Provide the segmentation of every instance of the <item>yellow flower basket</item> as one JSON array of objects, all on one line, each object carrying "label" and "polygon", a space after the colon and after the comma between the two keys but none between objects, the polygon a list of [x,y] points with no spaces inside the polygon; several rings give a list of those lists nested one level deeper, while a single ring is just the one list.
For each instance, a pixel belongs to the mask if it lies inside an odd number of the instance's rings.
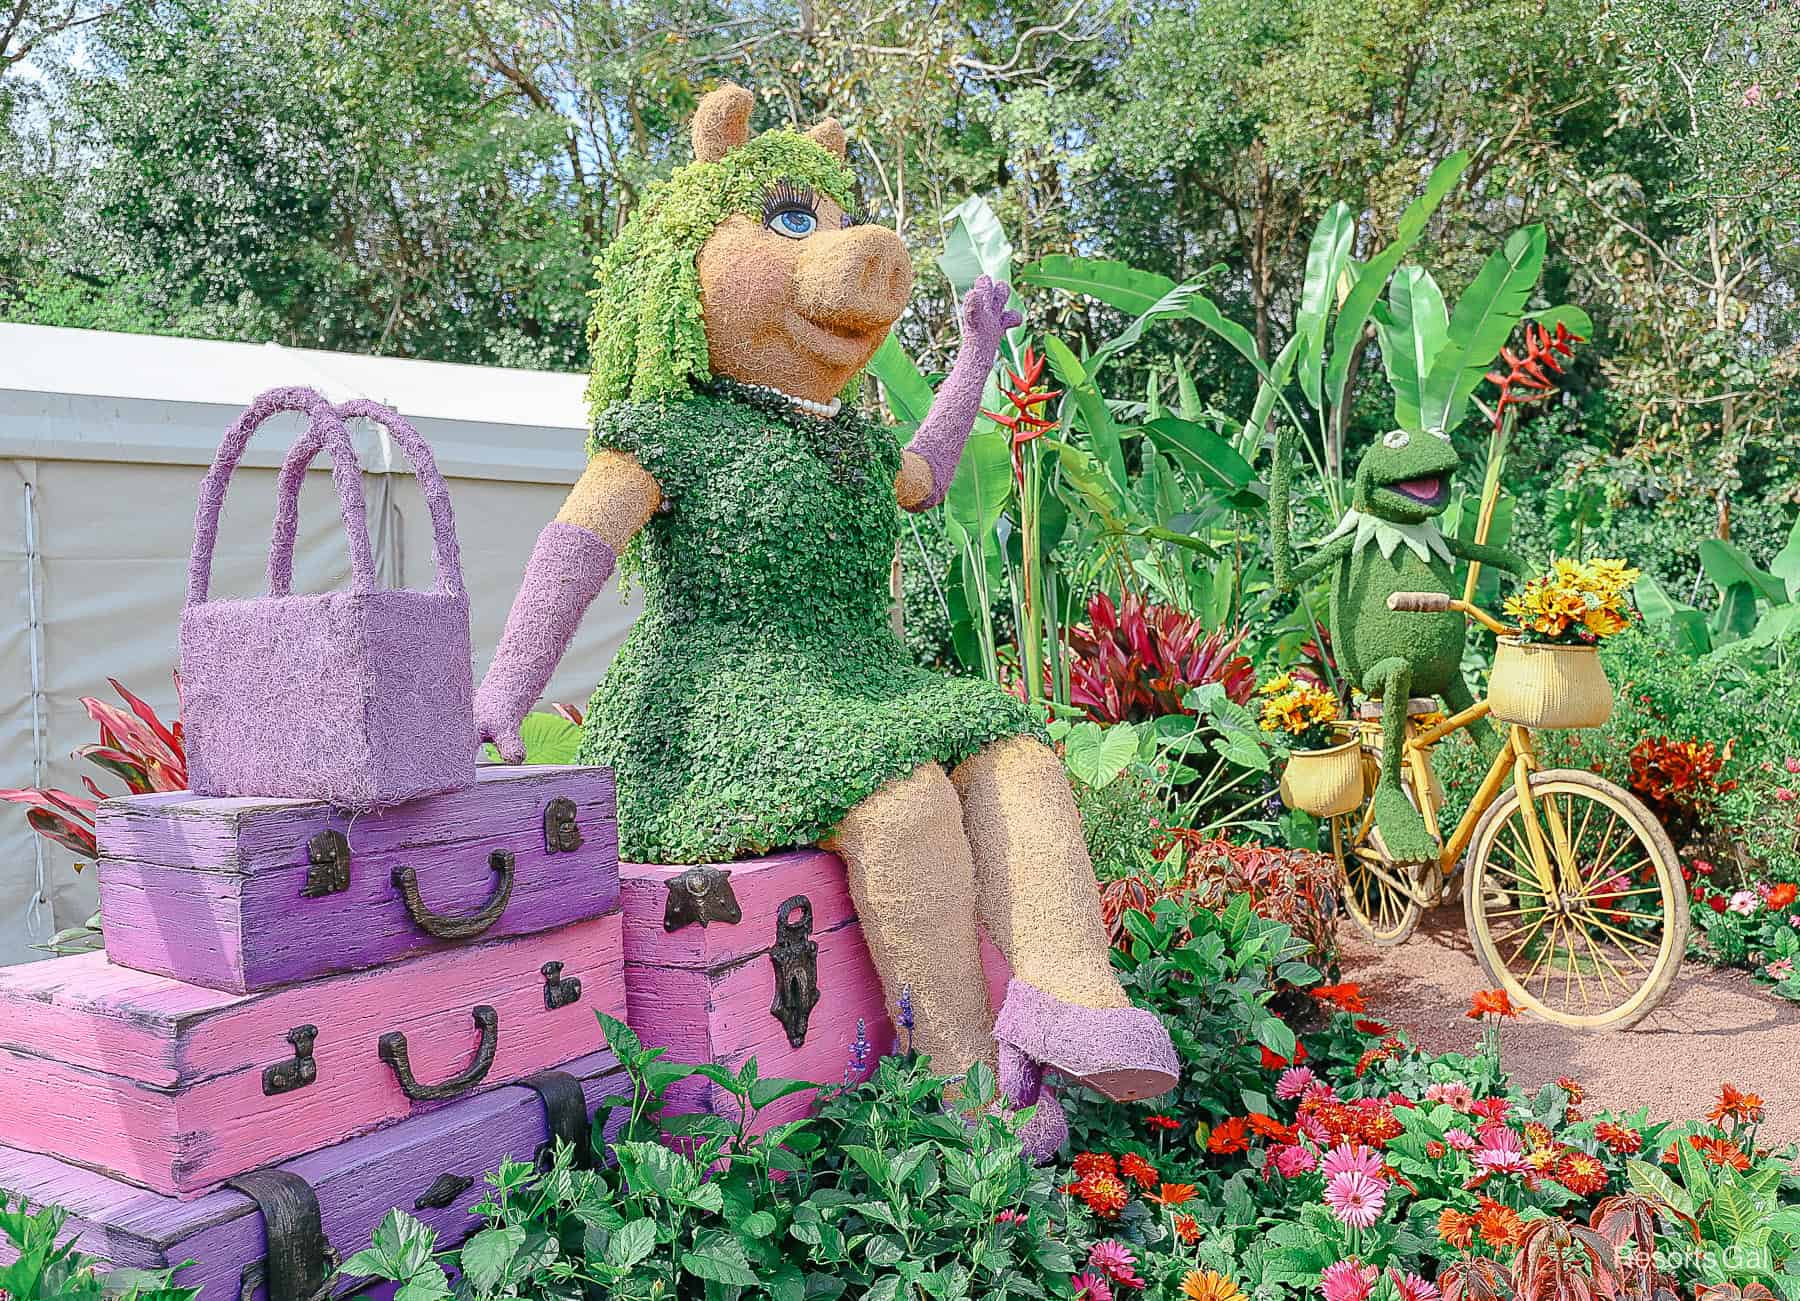
[{"label": "yellow flower basket", "polygon": [[1489,700],[1494,718],[1538,729],[1567,729],[1599,727],[1610,718],[1615,700],[1595,646],[1534,643],[1515,637],[1500,637],[1489,684]]},{"label": "yellow flower basket", "polygon": [[1348,813],[1359,807],[1364,795],[1361,747],[1358,739],[1354,737],[1322,750],[1299,750],[1291,754],[1279,785],[1280,796],[1287,806],[1321,818]]}]

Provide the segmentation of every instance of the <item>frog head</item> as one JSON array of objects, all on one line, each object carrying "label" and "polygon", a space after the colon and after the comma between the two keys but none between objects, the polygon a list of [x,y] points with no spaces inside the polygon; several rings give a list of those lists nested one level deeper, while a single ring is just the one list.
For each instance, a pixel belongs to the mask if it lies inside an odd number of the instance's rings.
[{"label": "frog head", "polygon": [[1396,523],[1417,523],[1439,515],[1448,504],[1453,473],[1460,460],[1447,434],[1394,429],[1383,435],[1364,454],[1357,468],[1352,505],[1359,511]]}]

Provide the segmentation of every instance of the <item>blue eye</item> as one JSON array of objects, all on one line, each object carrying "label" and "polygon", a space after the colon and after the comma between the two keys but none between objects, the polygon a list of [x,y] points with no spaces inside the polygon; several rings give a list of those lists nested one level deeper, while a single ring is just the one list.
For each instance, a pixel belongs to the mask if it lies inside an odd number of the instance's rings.
[{"label": "blue eye", "polygon": [[802,239],[813,233],[818,227],[818,218],[814,212],[800,207],[790,207],[774,213],[767,226],[776,233],[789,238]]}]

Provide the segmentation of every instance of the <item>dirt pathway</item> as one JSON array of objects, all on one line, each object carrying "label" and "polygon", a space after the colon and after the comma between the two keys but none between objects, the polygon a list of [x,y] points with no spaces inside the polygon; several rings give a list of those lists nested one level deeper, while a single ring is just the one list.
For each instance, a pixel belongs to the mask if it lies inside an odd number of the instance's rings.
[{"label": "dirt pathway", "polygon": [[[1653,1118],[1670,1119],[1705,1114],[1723,1081],[1762,1095],[1767,1107],[1764,1140],[1775,1144],[1800,1139],[1800,1007],[1769,995],[1744,975],[1688,962],[1658,1009],[1629,1031],[1586,1034],[1524,1017],[1505,1026],[1502,1053],[1514,1079],[1529,1089],[1566,1074],[1586,1086],[1591,1105],[1626,1112],[1647,1104]],[[1473,992],[1489,985],[1471,951],[1459,907],[1437,909],[1413,937],[1397,948],[1379,950],[1363,941],[1346,922],[1340,928],[1345,977],[1361,983],[1374,1013],[1408,1030],[1427,1052],[1468,1051],[1476,1040],[1476,1027],[1465,1016]]]}]

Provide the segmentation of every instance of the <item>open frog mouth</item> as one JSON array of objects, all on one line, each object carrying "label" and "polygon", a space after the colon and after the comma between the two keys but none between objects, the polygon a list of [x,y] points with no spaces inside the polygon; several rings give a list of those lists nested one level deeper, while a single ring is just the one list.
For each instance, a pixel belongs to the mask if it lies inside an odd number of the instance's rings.
[{"label": "open frog mouth", "polygon": [[1445,483],[1441,476],[1434,475],[1393,482],[1386,485],[1389,489],[1422,505],[1436,505],[1445,492]]}]

